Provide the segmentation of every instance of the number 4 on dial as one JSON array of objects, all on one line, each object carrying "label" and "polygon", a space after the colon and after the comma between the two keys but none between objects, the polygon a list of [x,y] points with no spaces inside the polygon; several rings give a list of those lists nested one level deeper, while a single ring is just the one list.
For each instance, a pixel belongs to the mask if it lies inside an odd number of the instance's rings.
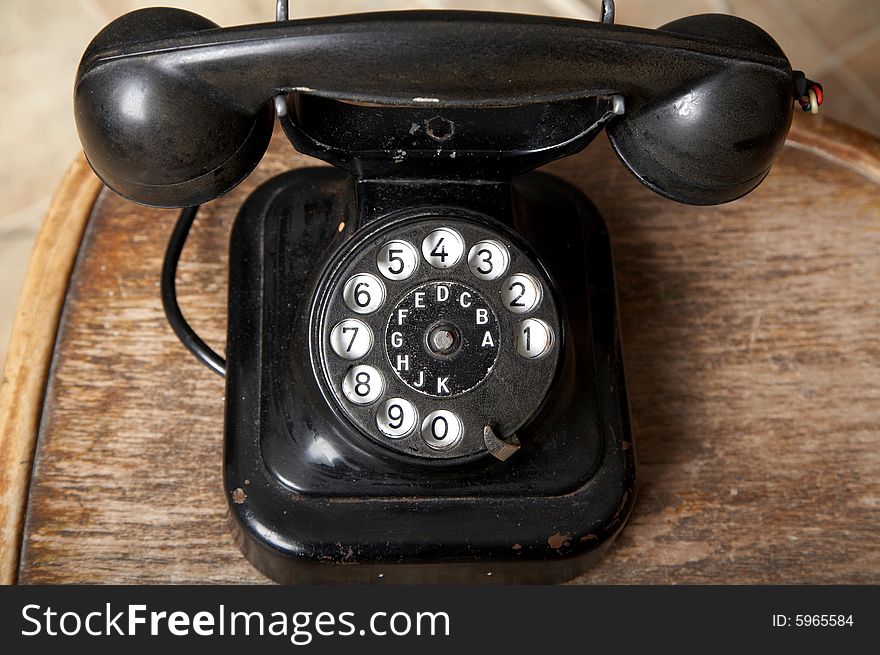
[{"label": "number 4 on dial", "polygon": [[461,236],[454,230],[447,228],[438,228],[431,232],[422,242],[422,255],[431,266],[440,269],[452,268],[461,259],[464,249],[464,243]]}]

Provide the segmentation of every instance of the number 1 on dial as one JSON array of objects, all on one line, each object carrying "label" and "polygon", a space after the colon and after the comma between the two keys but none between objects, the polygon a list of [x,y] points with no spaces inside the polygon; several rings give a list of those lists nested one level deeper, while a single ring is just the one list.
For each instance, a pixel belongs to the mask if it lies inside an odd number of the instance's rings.
[{"label": "number 1 on dial", "polygon": [[538,359],[550,351],[554,343],[555,338],[552,328],[542,320],[529,318],[520,323],[515,338],[515,348],[518,355],[527,359]]}]

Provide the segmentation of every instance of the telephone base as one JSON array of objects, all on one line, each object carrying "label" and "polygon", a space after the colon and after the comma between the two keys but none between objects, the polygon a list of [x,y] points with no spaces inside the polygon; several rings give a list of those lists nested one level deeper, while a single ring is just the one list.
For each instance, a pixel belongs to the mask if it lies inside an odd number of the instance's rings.
[{"label": "telephone base", "polygon": [[[555,583],[575,578],[599,559],[622,528],[630,512],[635,494],[635,461],[624,378],[610,246],[605,226],[595,208],[577,189],[550,175],[533,172],[508,182],[400,181],[359,181],[335,169],[317,168],[287,172],[263,184],[244,204],[234,225],[230,256],[225,453],[225,486],[234,538],[249,561],[267,576],[281,583]],[[315,352],[321,337],[316,318],[326,280],[346,257],[348,246],[366,232],[410,220],[412,211],[469,221],[527,249],[544,267],[560,313],[559,358],[548,392],[535,415],[515,432],[521,448],[504,462],[486,452],[456,458],[420,459],[382,446],[346,418],[328,396]],[[529,392],[508,379],[503,394],[514,399]]]}]

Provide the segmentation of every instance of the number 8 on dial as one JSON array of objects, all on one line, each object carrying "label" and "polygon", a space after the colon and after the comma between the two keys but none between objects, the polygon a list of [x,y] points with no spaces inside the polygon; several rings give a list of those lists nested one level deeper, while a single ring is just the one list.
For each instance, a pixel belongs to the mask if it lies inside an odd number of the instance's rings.
[{"label": "number 8 on dial", "polygon": [[384,378],[378,370],[368,365],[359,365],[351,368],[344,378],[342,384],[343,393],[350,402],[359,405],[369,404],[377,400],[384,390]]}]

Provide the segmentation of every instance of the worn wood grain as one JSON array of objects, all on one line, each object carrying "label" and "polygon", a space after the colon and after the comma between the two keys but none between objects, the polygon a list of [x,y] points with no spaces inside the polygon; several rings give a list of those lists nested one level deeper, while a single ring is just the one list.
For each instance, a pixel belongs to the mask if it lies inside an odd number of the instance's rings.
[{"label": "worn wood grain", "polygon": [[81,156],[72,164],[54,196],[35,245],[17,310],[0,390],[0,584],[10,584],[16,581],[28,488],[42,405],[59,320],[76,254],[90,213],[101,186]]},{"label": "worn wood grain", "polygon": [[[632,519],[606,558],[577,582],[743,583],[880,582],[880,191],[876,177],[878,143],[832,123],[799,124],[792,135],[808,134],[805,144],[787,148],[765,183],[747,198],[718,208],[687,207],[659,198],[630,178],[602,138],[582,154],[556,163],[548,169],[582,187],[603,213],[612,234],[633,422],[640,465],[640,490]],[[224,491],[221,487],[223,382],[186,354],[165,323],[158,294],[160,262],[176,213],[137,207],[106,192],[100,195],[82,245],[65,308],[46,397],[29,502],[20,574],[21,582],[258,582],[264,580],[240,555],[226,531]],[[185,251],[179,279],[182,307],[211,344],[223,344],[225,319],[225,269],[228,232],[238,206],[255,185],[286,168],[313,164],[276,138],[270,156],[241,188],[203,208]]]}]

